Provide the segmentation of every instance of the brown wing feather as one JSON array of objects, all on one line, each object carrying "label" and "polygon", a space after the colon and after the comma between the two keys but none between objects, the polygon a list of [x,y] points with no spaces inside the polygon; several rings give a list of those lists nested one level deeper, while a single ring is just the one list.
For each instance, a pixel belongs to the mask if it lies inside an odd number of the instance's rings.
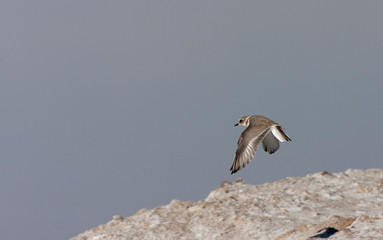
[{"label": "brown wing feather", "polygon": [[238,141],[238,144],[235,156],[232,165],[230,169],[232,174],[245,167],[254,157],[256,153],[258,147],[260,143],[264,138],[270,130],[270,128],[264,128],[258,129],[252,128],[248,128],[242,132]]}]

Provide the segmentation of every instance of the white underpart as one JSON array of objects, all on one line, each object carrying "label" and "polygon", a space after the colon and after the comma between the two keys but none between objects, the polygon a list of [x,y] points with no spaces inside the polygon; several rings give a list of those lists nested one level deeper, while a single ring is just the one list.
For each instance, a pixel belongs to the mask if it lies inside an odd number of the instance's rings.
[{"label": "white underpart", "polygon": [[272,132],[275,137],[281,142],[282,142],[286,141],[285,137],[284,137],[276,127],[277,126],[272,126],[271,129]]}]

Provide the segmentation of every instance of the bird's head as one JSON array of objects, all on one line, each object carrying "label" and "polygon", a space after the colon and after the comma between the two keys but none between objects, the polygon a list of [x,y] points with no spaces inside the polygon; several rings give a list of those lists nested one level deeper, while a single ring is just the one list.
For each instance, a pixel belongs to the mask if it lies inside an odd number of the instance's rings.
[{"label": "bird's head", "polygon": [[238,125],[246,127],[250,126],[249,125],[249,120],[250,116],[244,116],[243,118],[242,116],[234,126],[238,126]]}]

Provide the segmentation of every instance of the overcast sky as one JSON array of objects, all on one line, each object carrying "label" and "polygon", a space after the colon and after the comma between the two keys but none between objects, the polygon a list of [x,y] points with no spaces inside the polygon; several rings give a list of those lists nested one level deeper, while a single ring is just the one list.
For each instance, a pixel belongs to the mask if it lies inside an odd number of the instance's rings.
[{"label": "overcast sky", "polygon": [[[3,1],[0,6],[0,239],[66,239],[111,220],[113,215],[129,216],[141,209],[167,204],[173,199],[197,201],[203,199],[222,182],[242,178],[248,184],[262,184],[291,176],[302,176],[321,171],[339,172],[351,168],[383,168],[382,152],[383,118],[383,1],[226,1],[222,0],[200,1],[41,1]],[[283,125],[293,142],[283,143],[275,154],[269,155],[260,148],[254,160],[244,169],[233,175],[229,171],[236,147],[237,139],[244,128],[233,126],[242,115],[262,114]]]}]

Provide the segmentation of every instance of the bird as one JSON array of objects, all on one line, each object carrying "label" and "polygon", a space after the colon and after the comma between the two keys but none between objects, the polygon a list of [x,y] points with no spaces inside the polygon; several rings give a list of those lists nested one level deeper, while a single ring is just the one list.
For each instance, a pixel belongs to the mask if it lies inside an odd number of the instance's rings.
[{"label": "bird", "polygon": [[259,144],[262,143],[263,148],[265,152],[272,154],[279,149],[279,142],[291,141],[291,139],[284,131],[283,127],[279,124],[266,117],[259,115],[254,115],[250,116],[241,117],[238,121],[234,126],[238,126],[239,125],[247,128],[241,133],[237,143],[237,147],[231,168],[230,167],[231,174],[235,173],[249,164],[254,157],[257,151]]}]

